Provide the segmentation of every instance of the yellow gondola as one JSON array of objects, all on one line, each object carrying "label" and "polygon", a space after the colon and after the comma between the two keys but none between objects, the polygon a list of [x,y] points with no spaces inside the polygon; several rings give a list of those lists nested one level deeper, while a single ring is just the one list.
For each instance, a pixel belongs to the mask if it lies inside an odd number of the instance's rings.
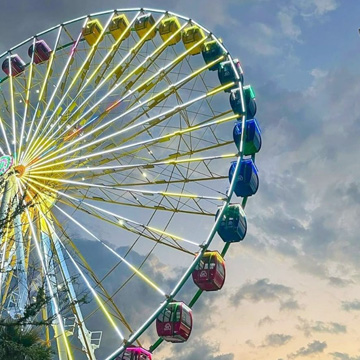
[{"label": "yellow gondola", "polygon": [[[179,20],[174,16],[162,20],[159,27],[159,33],[161,37],[164,42],[167,40],[180,29],[181,26]],[[168,45],[173,45],[177,43],[181,40],[181,32],[179,31],[168,43]]]},{"label": "yellow gondola", "polygon": [[129,37],[130,33],[130,28],[124,35],[124,33],[129,25],[129,22],[125,14],[120,14],[122,15],[117,15],[113,17],[109,26],[109,30],[114,39],[117,40],[122,36],[123,36],[123,40]]},{"label": "yellow gondola", "polygon": [[153,28],[149,33],[144,40],[150,40],[155,37],[156,33],[156,28],[152,27],[155,23],[155,21],[151,13],[147,13],[137,18],[134,25],[135,29],[136,32],[141,39],[148,33],[150,29]]},{"label": "yellow gondola", "polygon": [[[182,35],[182,40],[186,49],[188,50],[201,40],[205,39],[205,35],[202,29],[195,25],[189,27],[186,27]],[[191,55],[195,55],[200,53],[202,50],[203,46],[203,42],[202,41],[199,45],[194,47],[190,52]]]},{"label": "yellow gondola", "polygon": [[102,31],[103,31],[103,27],[98,19],[93,19],[95,20],[89,20],[86,25],[82,30],[82,34],[84,38],[90,46],[94,45],[97,40],[100,36]]}]

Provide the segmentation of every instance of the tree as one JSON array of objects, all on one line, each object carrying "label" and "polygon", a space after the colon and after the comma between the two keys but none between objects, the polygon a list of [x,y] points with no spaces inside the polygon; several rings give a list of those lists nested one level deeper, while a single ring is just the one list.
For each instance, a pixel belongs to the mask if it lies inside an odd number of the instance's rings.
[{"label": "tree", "polygon": [[[52,297],[48,294],[45,277],[44,273],[39,272],[40,265],[33,262],[28,264],[27,269],[27,278],[29,283],[36,283],[36,287],[32,286],[28,287],[27,301],[23,311],[11,314],[4,307],[4,301],[0,306],[0,360],[47,360],[52,358],[53,351],[47,342],[42,339],[40,332],[48,326],[52,325],[56,317],[56,314],[47,315],[45,319],[43,310],[49,307],[52,301]],[[0,220],[0,240],[6,233],[11,235],[14,240],[14,231],[9,230],[13,225],[14,220],[17,216],[22,215],[24,211],[35,206],[35,201],[36,196],[27,197],[26,189],[22,194],[15,194],[8,202],[6,211],[2,213]],[[86,303],[86,296],[74,301],[68,298],[68,290],[66,286],[62,289],[57,288],[56,296],[59,307],[60,313],[69,312],[73,308],[76,303]],[[5,177],[0,175],[0,193],[4,194],[6,183]],[[6,269],[0,268],[0,273],[8,275],[16,268]],[[48,268],[50,267],[50,262],[57,260],[53,256],[49,261]],[[10,288],[7,293],[11,294],[14,289]],[[70,281],[75,282],[73,278]]]},{"label": "tree", "polygon": [[5,360],[51,360],[52,356],[52,349],[44,343],[38,333],[36,328],[32,327],[23,328],[23,327],[11,321],[7,321],[9,322],[0,326],[0,359]]}]

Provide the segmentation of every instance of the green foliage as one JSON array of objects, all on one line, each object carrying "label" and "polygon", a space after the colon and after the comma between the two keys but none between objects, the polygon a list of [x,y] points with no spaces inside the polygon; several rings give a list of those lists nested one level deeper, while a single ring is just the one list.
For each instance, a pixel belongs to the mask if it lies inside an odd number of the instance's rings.
[{"label": "green foliage", "polygon": [[41,339],[36,329],[32,328],[24,329],[21,327],[10,322],[0,326],[0,360],[51,360],[52,356],[52,350]]}]

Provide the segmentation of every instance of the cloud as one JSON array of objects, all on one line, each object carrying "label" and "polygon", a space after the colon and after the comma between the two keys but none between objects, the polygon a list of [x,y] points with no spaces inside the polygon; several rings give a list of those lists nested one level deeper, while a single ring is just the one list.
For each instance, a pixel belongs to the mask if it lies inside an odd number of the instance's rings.
[{"label": "cloud", "polygon": [[274,323],[274,320],[268,316],[265,317],[259,320],[258,325],[259,327],[262,326],[269,324],[270,325]]},{"label": "cloud", "polygon": [[[202,339],[197,339],[199,340],[192,341],[191,345],[187,343],[187,346],[183,346],[183,344],[172,344],[173,353],[176,353],[176,358],[181,359],[201,360],[205,359],[210,360],[234,360],[234,354],[230,353],[224,354],[220,354],[216,355],[219,351],[219,344],[211,343]],[[168,357],[163,360],[172,360],[175,358],[173,357]]]},{"label": "cloud", "polygon": [[333,360],[360,360],[360,356],[353,357],[345,353],[338,352],[334,352],[329,354],[332,356],[333,356]]},{"label": "cloud", "polygon": [[285,8],[278,13],[278,19],[280,23],[283,34],[289,38],[293,40],[298,40],[301,34],[301,30],[299,26],[294,23],[294,18],[296,14],[295,10],[292,8]]},{"label": "cloud", "polygon": [[261,346],[264,347],[277,347],[282,346],[289,342],[293,337],[289,335],[281,334],[274,334],[276,333],[267,335],[263,345]]},{"label": "cloud", "polygon": [[358,299],[351,301],[342,301],[342,305],[341,306],[343,310],[348,311],[359,311],[360,309],[360,300],[356,300]]},{"label": "cloud", "polygon": [[327,342],[321,342],[316,340],[311,343],[308,343],[306,347],[302,347],[294,353],[288,355],[288,359],[289,357],[290,359],[300,357],[307,356],[319,353],[322,353],[327,346]]},{"label": "cloud", "polygon": [[309,321],[300,317],[299,318],[300,324],[295,327],[301,331],[303,331],[304,335],[308,337],[312,335],[312,333],[326,333],[335,334],[346,333],[347,329],[346,325],[334,322],[313,321]]},{"label": "cloud", "polygon": [[300,309],[300,307],[297,301],[292,299],[282,302],[280,302],[280,311],[292,311]]},{"label": "cloud", "polygon": [[249,339],[245,341],[245,344],[252,348],[255,348],[256,347],[253,341]]},{"label": "cloud", "polygon": [[233,294],[228,298],[233,306],[237,306],[244,300],[256,303],[260,301],[280,301],[283,297],[287,297],[295,295],[293,289],[284,285],[272,283],[266,278],[255,281],[254,283],[248,282],[242,286]]},{"label": "cloud", "polygon": [[335,0],[303,0],[298,2],[299,6],[302,11],[304,11],[309,12],[306,14],[304,13],[301,15],[306,16],[322,16],[329,12],[336,10],[339,5],[337,1]]},{"label": "cloud", "polygon": [[346,279],[344,279],[337,277],[332,276],[328,278],[328,281],[329,285],[340,288],[345,287],[349,285],[354,284],[354,281]]}]

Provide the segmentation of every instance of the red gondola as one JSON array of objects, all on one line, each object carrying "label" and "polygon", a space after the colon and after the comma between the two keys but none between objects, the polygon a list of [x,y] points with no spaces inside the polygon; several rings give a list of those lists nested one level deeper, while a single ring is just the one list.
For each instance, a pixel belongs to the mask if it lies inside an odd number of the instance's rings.
[{"label": "red gondola", "polygon": [[140,347],[131,346],[126,348],[126,349],[120,356],[115,359],[117,360],[152,360],[152,356],[150,352]]},{"label": "red gondola", "polygon": [[206,251],[200,260],[192,274],[193,281],[201,290],[208,291],[216,291],[221,289],[225,281],[225,261],[217,251]]},{"label": "red gondola", "polygon": [[28,50],[28,54],[31,58],[32,57],[34,46],[35,48],[34,61],[35,65],[43,62],[49,60],[51,53],[51,49],[44,40],[39,40],[35,42],[35,45],[31,45]]},{"label": "red gondola", "polygon": [[[15,54],[10,56],[11,72],[11,76],[16,76],[23,72],[25,69],[25,62],[21,59],[19,55]],[[10,76],[9,58],[6,58],[2,64],[2,69],[6,74],[6,75]]]},{"label": "red gondola", "polygon": [[161,312],[156,321],[156,326],[157,332],[159,337],[161,337],[166,341],[176,343],[185,342],[189,338],[192,328],[193,321],[192,318],[192,311],[185,303],[181,302],[174,301],[169,303],[167,307]]}]

